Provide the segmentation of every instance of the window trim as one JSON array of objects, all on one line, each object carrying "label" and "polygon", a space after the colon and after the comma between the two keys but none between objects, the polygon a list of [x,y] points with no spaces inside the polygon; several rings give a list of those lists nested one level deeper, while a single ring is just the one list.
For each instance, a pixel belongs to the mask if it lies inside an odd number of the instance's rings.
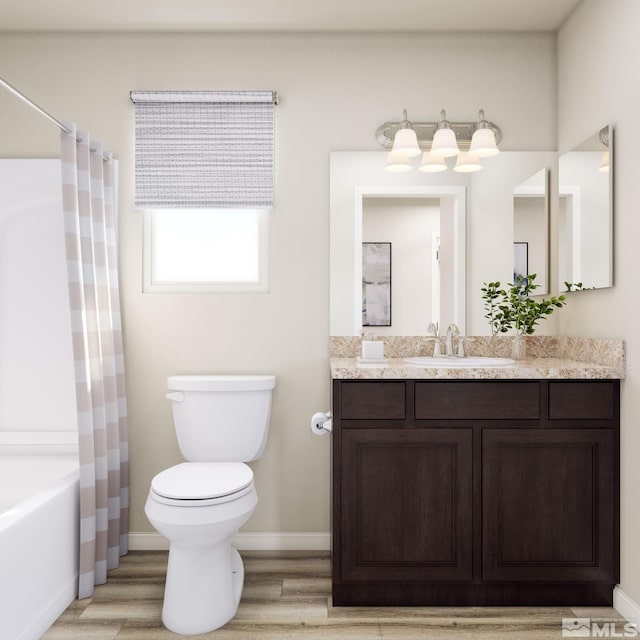
[{"label": "window trim", "polygon": [[153,244],[152,240],[153,210],[145,209],[143,224],[143,293],[269,293],[269,250],[271,230],[271,209],[260,209],[258,217],[258,232],[259,236],[258,251],[258,268],[259,276],[257,281],[237,282],[239,281],[199,282],[160,281],[154,282],[152,276],[152,261]]}]

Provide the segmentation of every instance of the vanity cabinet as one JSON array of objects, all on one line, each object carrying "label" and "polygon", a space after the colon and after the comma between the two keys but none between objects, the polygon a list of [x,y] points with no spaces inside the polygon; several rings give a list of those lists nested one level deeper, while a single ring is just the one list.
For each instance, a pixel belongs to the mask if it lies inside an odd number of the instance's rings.
[{"label": "vanity cabinet", "polygon": [[619,565],[618,537],[619,381],[615,380],[333,380],[332,511],[333,605],[421,605],[446,606],[493,605],[610,605]]}]

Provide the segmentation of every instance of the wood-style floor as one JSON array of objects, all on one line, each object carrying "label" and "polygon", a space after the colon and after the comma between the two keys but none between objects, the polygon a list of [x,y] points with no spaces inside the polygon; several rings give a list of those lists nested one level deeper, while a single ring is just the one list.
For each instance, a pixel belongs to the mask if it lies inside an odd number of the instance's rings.
[{"label": "wood-style floor", "polygon": [[[192,637],[216,640],[278,640],[282,638],[306,640],[549,640],[562,638],[562,618],[582,617],[621,620],[616,611],[610,608],[424,608],[335,608],[331,605],[330,562],[327,554],[244,552],[245,583],[242,601],[234,619],[220,630]],[[132,552],[121,559],[121,567],[110,572],[107,584],[97,587],[93,598],[73,602],[43,637],[47,640],[174,640],[181,637],[165,629],[160,619],[167,559],[167,552]]]}]

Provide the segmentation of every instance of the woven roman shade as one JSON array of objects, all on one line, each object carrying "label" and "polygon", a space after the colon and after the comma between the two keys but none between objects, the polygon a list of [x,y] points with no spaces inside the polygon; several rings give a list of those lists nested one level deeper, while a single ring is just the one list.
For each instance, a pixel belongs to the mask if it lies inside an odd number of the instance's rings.
[{"label": "woven roman shade", "polygon": [[270,91],[177,92],[160,91],[135,91],[130,94],[135,107],[135,204],[137,208],[268,208],[273,205],[274,178],[274,109],[276,94]]}]

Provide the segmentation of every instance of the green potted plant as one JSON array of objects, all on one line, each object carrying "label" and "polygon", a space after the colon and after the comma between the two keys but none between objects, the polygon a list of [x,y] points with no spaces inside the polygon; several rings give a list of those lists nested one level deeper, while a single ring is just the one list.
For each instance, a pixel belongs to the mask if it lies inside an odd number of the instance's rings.
[{"label": "green potted plant", "polygon": [[492,334],[506,333],[512,329],[515,329],[514,352],[514,357],[518,358],[520,353],[521,336],[534,334],[537,323],[552,314],[555,309],[563,307],[566,303],[566,295],[554,296],[546,299],[536,300],[531,297],[532,292],[540,286],[534,283],[537,274],[529,274],[525,277],[516,275],[514,283],[509,283],[504,289],[499,281],[485,283],[481,289],[486,313],[485,317],[491,326]]}]

